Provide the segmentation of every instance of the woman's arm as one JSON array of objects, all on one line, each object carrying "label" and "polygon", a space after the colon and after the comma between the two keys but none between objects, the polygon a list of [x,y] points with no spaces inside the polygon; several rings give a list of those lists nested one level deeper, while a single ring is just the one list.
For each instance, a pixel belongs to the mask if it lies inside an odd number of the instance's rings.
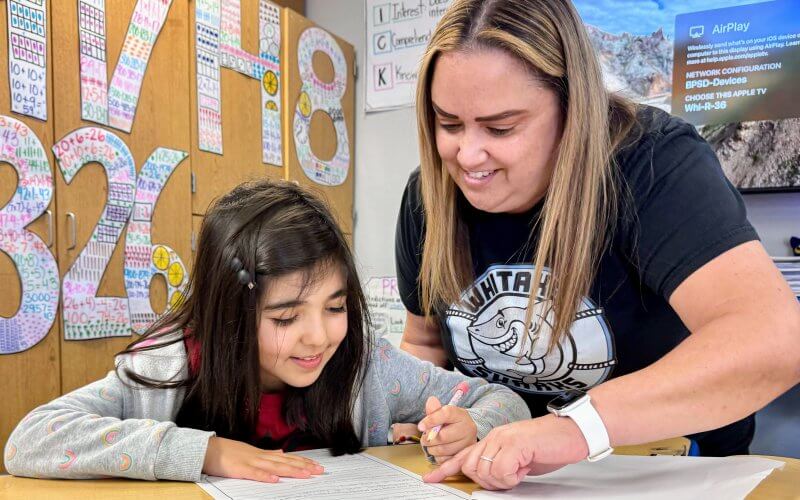
[{"label": "woman's arm", "polygon": [[681,283],[670,297],[670,304],[692,334],[671,352],[652,365],[635,373],[609,381],[590,391],[596,407],[606,424],[613,444],[624,445],[689,434],[716,428],[740,419],[758,410],[800,381],[800,305],[759,242],[753,241],[735,247],[704,265]]},{"label": "woman's arm", "polygon": [[429,361],[436,366],[443,367],[447,365],[447,357],[442,344],[440,329],[435,319],[417,315],[407,312],[406,322],[400,348],[405,351],[422,360]]},{"label": "woman's arm", "polygon": [[[649,367],[604,383],[589,391],[594,405],[607,427],[612,446],[635,444],[710,430],[735,421],[758,410],[800,381],[800,305],[758,241],[752,241],[734,247],[702,266],[679,285],[670,297],[670,303],[692,333],[679,346]],[[425,478],[430,481],[438,481],[461,470],[485,487],[495,489],[514,487],[527,472],[539,473],[587,458],[588,448],[579,428],[569,419],[550,415],[495,429],[482,441],[461,453]],[[492,462],[480,459],[481,455],[495,458]]]}]

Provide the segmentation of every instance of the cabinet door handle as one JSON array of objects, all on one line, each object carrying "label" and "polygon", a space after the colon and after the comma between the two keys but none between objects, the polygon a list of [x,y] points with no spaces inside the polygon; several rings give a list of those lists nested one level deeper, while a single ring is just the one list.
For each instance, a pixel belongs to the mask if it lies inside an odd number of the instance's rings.
[{"label": "cabinet door handle", "polygon": [[53,211],[49,209],[44,212],[47,214],[47,229],[48,241],[46,246],[49,248],[52,248],[54,235],[53,234]]},{"label": "cabinet door handle", "polygon": [[70,222],[70,238],[67,250],[71,250],[75,248],[77,244],[76,223],[76,215],[72,212],[67,212],[66,215],[68,222]]}]

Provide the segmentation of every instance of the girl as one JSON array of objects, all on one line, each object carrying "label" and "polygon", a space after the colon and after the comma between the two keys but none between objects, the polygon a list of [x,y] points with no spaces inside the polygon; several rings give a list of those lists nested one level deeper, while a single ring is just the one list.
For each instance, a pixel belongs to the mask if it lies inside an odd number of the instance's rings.
[{"label": "girl", "polygon": [[[21,421],[6,443],[6,469],[14,475],[67,478],[120,477],[196,481],[205,474],[273,482],[280,476],[306,478],[323,470],[316,462],[282,452],[328,446],[334,455],[357,452],[364,446],[385,445],[391,422],[416,422],[428,413],[420,426],[447,425],[429,445],[429,452],[440,459],[451,456],[487,434],[495,426],[530,416],[522,400],[508,389],[437,368],[365,335],[365,301],[349,248],[331,214],[321,201],[289,182],[258,181],[239,186],[212,206],[204,221],[187,299],[170,311],[151,330],[117,357],[115,370],[102,379],[34,410]],[[470,387],[462,407],[440,406],[438,400],[450,398],[453,388],[465,379]]]}]

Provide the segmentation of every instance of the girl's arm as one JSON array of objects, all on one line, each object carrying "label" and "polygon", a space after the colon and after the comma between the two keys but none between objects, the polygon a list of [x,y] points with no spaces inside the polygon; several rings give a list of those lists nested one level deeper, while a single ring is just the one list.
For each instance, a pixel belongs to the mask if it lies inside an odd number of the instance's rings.
[{"label": "girl's arm", "polygon": [[443,347],[441,337],[441,333],[438,324],[434,318],[427,318],[408,312],[406,314],[406,321],[401,343],[399,348],[419,359],[430,361],[436,366],[443,367],[447,365],[447,356]]},{"label": "girl's arm", "polygon": [[153,480],[162,479],[196,481],[200,478],[208,440],[215,433],[176,427],[172,421],[159,421],[147,418],[127,418],[136,414],[149,416],[161,420],[168,420],[179,402],[176,389],[134,389],[122,383],[115,371],[111,371],[105,378],[69,393],[33,410],[20,422],[7,441],[5,452],[5,466],[11,474],[30,477],[87,479],[112,476]]},{"label": "girl's arm", "polygon": [[436,397],[442,404],[446,404],[451,398],[457,385],[466,380],[470,388],[466,395],[460,401],[459,406],[466,409],[477,428],[477,436],[480,440],[494,427],[515,421],[530,418],[530,413],[524,401],[511,390],[499,385],[491,384],[480,378],[471,378],[457,372],[449,371],[417,358],[403,351],[394,348],[384,339],[377,339],[372,361],[375,365],[384,387],[386,400],[391,414],[392,422],[418,422],[426,416],[425,408],[427,399],[432,396]]}]

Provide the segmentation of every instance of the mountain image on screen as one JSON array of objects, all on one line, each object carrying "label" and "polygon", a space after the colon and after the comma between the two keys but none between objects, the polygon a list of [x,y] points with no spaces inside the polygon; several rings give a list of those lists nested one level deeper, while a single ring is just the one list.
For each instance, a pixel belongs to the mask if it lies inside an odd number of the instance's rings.
[{"label": "mountain image on screen", "polygon": [[[800,187],[800,118],[794,119],[758,121],[699,126],[698,131],[706,139],[717,154],[727,177],[738,189],[753,190]],[[624,32],[619,34],[611,33],[587,23],[588,32],[601,64],[605,83],[609,90],[618,92],[637,102],[658,107],[669,112],[671,108],[674,50],[673,43],[660,28],[648,36]]]},{"label": "mountain image on screen", "polygon": [[725,174],[734,185],[741,189],[759,189],[777,187],[800,187],[800,118],[782,120],[745,122],[703,126],[699,127],[699,132],[709,143],[718,155]]},{"label": "mountain image on screen", "polygon": [[602,67],[605,84],[610,90],[619,92],[637,102],[648,104],[670,111],[672,84],[673,52],[673,42],[666,37],[661,28],[649,35],[639,35],[627,33],[613,34],[591,25],[586,25],[592,43],[596,50]]}]

